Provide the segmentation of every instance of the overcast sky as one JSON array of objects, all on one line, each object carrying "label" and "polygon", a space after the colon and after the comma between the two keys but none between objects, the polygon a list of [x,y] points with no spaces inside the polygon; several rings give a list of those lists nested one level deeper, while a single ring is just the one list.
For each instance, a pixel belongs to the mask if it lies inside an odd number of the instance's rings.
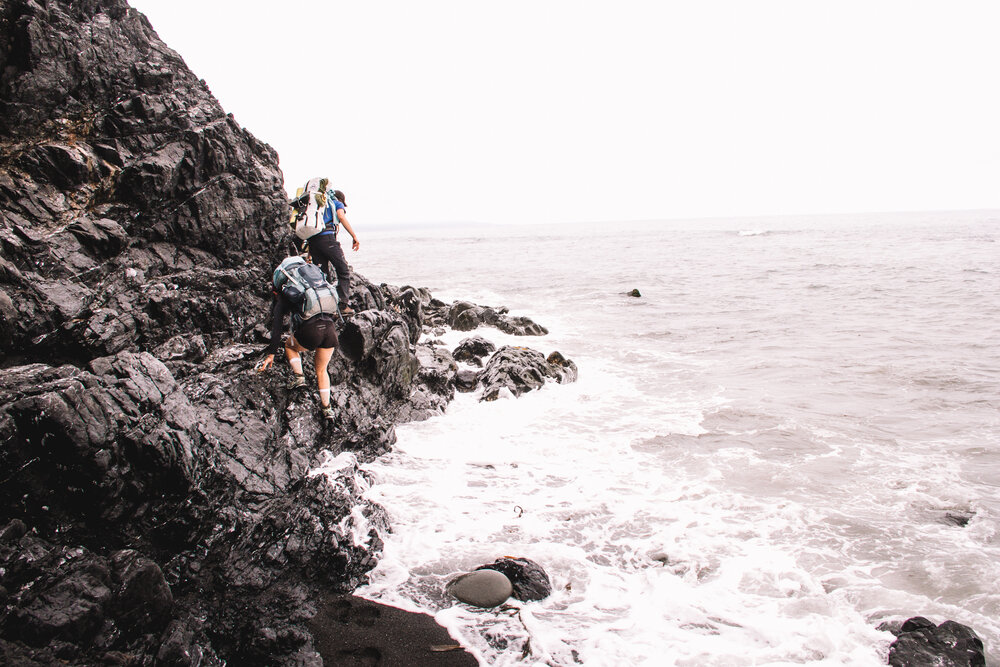
[{"label": "overcast sky", "polygon": [[130,0],[242,125],[278,151],[289,192],[313,175],[327,175],[346,193],[353,223],[610,221],[708,217],[1000,208],[1000,2],[895,0],[650,0],[504,0],[426,0],[337,2],[294,0]]}]

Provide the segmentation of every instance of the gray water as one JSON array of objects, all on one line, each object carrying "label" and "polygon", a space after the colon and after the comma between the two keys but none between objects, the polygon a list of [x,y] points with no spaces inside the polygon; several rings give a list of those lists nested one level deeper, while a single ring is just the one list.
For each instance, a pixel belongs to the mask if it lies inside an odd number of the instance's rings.
[{"label": "gray water", "polygon": [[[1000,645],[1000,280],[1000,218],[929,214],[922,216],[499,228],[402,235],[362,233],[362,252],[349,254],[356,270],[376,281],[429,287],[438,298],[507,306],[551,329],[545,338],[516,339],[492,330],[475,331],[498,342],[559,351],[579,364],[580,381],[486,404],[462,394],[441,417],[399,428],[398,451],[368,466],[378,481],[369,492],[394,517],[385,557],[363,594],[408,608],[430,611],[487,664],[688,665],[883,664],[892,635],[874,629],[880,622],[917,615],[966,622],[985,640],[991,666]],[[554,596],[504,612],[474,610],[454,603],[440,589],[451,576],[503,555],[523,555],[541,563],[553,578]],[[471,333],[444,336],[450,347]]]}]

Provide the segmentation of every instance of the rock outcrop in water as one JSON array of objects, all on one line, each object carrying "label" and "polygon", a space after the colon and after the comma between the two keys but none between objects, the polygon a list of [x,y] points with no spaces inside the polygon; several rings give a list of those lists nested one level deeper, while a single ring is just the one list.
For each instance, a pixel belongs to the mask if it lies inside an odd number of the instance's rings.
[{"label": "rock outcrop in water", "polygon": [[[290,395],[282,372],[255,373],[267,327],[269,270],[292,246],[284,222],[288,209],[275,152],[239,126],[140,15],[121,0],[9,0],[0,6],[0,411],[0,658],[4,664],[253,665],[321,664],[310,627],[325,594],[354,590],[377,561],[387,521],[383,509],[362,498],[369,481],[358,465],[391,449],[395,423],[437,415],[454,395],[460,371],[450,351],[419,340],[427,328],[495,326],[511,333],[537,335],[544,329],[500,309],[441,303],[423,289],[377,285],[355,275],[351,305],[359,313],[341,332],[345,351],[329,367],[337,418],[332,426],[318,417],[315,394]],[[529,376],[524,387],[537,388],[540,377],[573,379],[531,359],[525,372],[506,362],[497,377]],[[515,382],[483,376],[484,392],[499,383],[520,394]],[[480,384],[466,376],[465,390]]]},{"label": "rock outcrop in water", "polygon": [[954,621],[946,621],[938,625],[923,617],[908,618],[894,633],[898,639],[892,644],[889,651],[888,664],[893,667],[911,667],[921,665],[933,665],[939,667],[983,667],[986,663],[983,643],[974,631],[969,627]]}]

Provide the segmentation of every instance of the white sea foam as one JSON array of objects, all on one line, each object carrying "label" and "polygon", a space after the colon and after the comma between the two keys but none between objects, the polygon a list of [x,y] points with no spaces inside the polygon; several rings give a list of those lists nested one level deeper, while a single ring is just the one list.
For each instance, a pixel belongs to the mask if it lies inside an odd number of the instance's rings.
[{"label": "white sea foam", "polygon": [[[442,417],[399,427],[396,451],[364,467],[375,479],[366,496],[388,508],[393,526],[383,558],[361,594],[409,609],[430,611],[486,664],[617,665],[882,665],[893,636],[875,629],[881,621],[921,614],[939,622],[950,618],[975,627],[991,652],[1000,644],[1000,417],[999,305],[992,296],[1000,292],[1000,258],[990,251],[993,228],[870,226],[761,235],[751,244],[726,231],[636,229],[605,246],[595,237],[548,230],[534,241],[500,235],[463,244],[460,259],[447,261],[455,239],[429,239],[418,257],[390,244],[363,274],[400,284],[449,285],[448,298],[508,306],[550,328],[549,336],[519,339],[490,329],[446,333],[439,338],[451,349],[467,336],[562,353],[579,365],[579,381],[482,404],[475,394],[459,394]],[[553,581],[552,597],[499,610],[478,610],[458,604],[442,591],[447,579],[505,555],[525,556],[542,564]],[[636,286],[643,298],[623,296]],[[345,471],[350,461],[328,463]],[[969,519],[964,528],[948,516]]]}]

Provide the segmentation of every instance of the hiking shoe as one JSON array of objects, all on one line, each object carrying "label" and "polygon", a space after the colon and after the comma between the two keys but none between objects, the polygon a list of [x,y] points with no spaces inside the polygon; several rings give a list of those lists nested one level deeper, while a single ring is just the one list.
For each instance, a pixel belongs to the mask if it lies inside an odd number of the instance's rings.
[{"label": "hiking shoe", "polygon": [[325,419],[332,422],[335,418],[335,413],[332,406],[326,406],[321,409],[322,414]]},{"label": "hiking shoe", "polygon": [[287,384],[287,388],[290,390],[301,388],[306,386],[306,382],[303,375],[299,374],[294,374]]}]

